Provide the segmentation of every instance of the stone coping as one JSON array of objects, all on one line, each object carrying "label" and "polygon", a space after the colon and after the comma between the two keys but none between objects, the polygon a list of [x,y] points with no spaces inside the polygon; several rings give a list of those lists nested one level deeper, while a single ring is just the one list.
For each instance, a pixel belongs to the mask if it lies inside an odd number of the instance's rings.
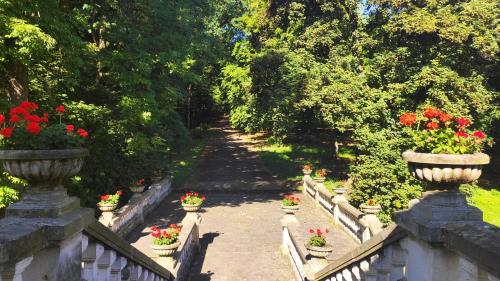
[{"label": "stone coping", "polygon": [[374,236],[369,240],[365,242],[355,249],[346,254],[341,258],[331,262],[326,267],[312,274],[313,280],[320,280],[334,273],[347,267],[351,264],[367,257],[386,246],[398,241],[407,236],[407,232],[403,229],[395,224],[391,224],[382,231]]},{"label": "stone coping", "polygon": [[163,278],[169,279],[173,279],[173,275],[165,268],[160,265],[155,261],[131,245],[126,241],[122,238],[97,221],[86,227],[84,230],[88,235],[119,253],[119,254],[136,263],[139,264]]},{"label": "stone coping", "polygon": [[489,163],[490,159],[488,155],[483,153],[465,154],[441,154],[425,153],[421,153],[410,151],[405,151],[402,155],[402,157],[405,161],[414,163],[431,164],[456,165],[485,165]]},{"label": "stone coping", "polygon": [[80,158],[85,157],[89,155],[89,150],[85,148],[75,148],[71,149],[65,149],[43,150],[0,150],[0,159],[5,160],[38,160],[61,159],[67,159]]},{"label": "stone coping", "polygon": [[335,195],[330,192],[327,188],[322,185],[318,188],[318,192],[322,194],[325,197],[329,198],[331,201]]},{"label": "stone coping", "polygon": [[347,213],[348,213],[358,220],[365,216],[364,213],[359,210],[350,204],[346,201],[343,201],[338,204],[339,208],[340,208]]},{"label": "stone coping", "polygon": [[500,277],[500,228],[487,223],[459,223],[447,225],[444,231],[444,244],[446,248],[464,255],[484,267],[495,276]]},{"label": "stone coping", "polygon": [[179,236],[179,240],[181,244],[174,255],[174,263],[173,267],[175,272],[176,273],[181,265],[179,259],[181,254],[188,243],[188,241],[193,232],[197,226],[196,222],[192,221],[186,221],[181,224],[182,228],[180,233]]},{"label": "stone coping", "polygon": [[306,264],[307,260],[306,259],[307,254],[308,256],[308,252],[304,244],[305,243],[299,243],[298,239],[296,238],[301,235],[297,226],[298,225],[292,224],[294,223],[290,223],[285,226],[288,230],[289,236],[291,240],[294,245],[297,252],[301,260],[302,264]]}]

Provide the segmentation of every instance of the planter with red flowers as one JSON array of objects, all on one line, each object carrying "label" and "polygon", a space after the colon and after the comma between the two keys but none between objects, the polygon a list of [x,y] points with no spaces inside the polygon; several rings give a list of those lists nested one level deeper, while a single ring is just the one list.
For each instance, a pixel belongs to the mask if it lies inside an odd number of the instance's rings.
[{"label": "planter with red flowers", "polygon": [[11,205],[6,214],[13,214],[24,216],[42,216],[46,215],[53,216],[61,213],[65,206],[72,204],[67,194],[61,183],[64,179],[76,175],[80,170],[83,164],[83,159],[90,153],[83,146],[89,134],[83,128],[75,129],[75,125],[63,123],[64,115],[66,110],[63,105],[56,107],[54,115],[40,110],[37,103],[25,101],[18,106],[10,109],[8,115],[0,114],[0,158],[6,171],[16,177],[27,180],[29,187],[21,201]]},{"label": "planter with red flowers", "polygon": [[311,256],[317,258],[325,258],[333,252],[333,247],[326,242],[325,234],[329,234],[329,230],[327,227],[324,232],[319,228],[315,230],[311,228],[309,231],[311,235],[310,239],[305,243],[305,246]]},{"label": "planter with red flowers", "polygon": [[100,196],[100,200],[97,204],[97,205],[100,211],[105,212],[110,212],[116,209],[118,205],[119,199],[122,194],[122,191],[118,190],[115,194],[108,194]]},{"label": "planter with red flowers", "polygon": [[411,174],[419,180],[429,183],[428,188],[433,189],[457,189],[458,185],[475,181],[480,177],[483,166],[489,163],[489,156],[481,152],[485,144],[491,144],[491,140],[481,131],[469,129],[473,122],[469,119],[462,117],[455,117],[435,108],[430,107],[421,113],[406,113],[400,116],[400,123],[406,126],[407,133],[412,137],[414,145],[413,150],[404,152],[403,158],[408,164]]},{"label": "planter with red flowers", "polygon": [[135,182],[129,187],[132,192],[135,193],[142,193],[144,191],[145,187],[145,180],[146,179],[142,178]]},{"label": "planter with red flowers", "polygon": [[200,197],[198,193],[194,192],[188,192],[183,196],[181,196],[181,202],[183,209],[187,212],[197,212],[201,207],[201,206],[206,199],[206,196]]},{"label": "planter with red flowers", "polygon": [[299,197],[291,195],[285,195],[282,201],[281,209],[287,214],[291,214],[292,215],[296,213],[299,209],[299,205],[301,201],[301,200]]},{"label": "planter with red flowers", "polygon": [[375,215],[379,213],[382,210],[380,204],[379,205],[375,199],[369,199],[364,203],[360,205],[360,208],[362,212],[366,215]]},{"label": "planter with red flowers", "polygon": [[302,170],[304,175],[310,175],[312,172],[312,165],[310,164],[306,164],[308,165],[304,165]]},{"label": "planter with red flowers", "polygon": [[327,173],[326,169],[320,169],[316,171],[316,175],[314,179],[316,182],[320,183],[324,183],[324,182],[326,179]]},{"label": "planter with red flowers", "polygon": [[151,227],[152,235],[153,239],[151,247],[154,253],[161,257],[167,257],[172,255],[177,249],[180,245],[179,236],[180,230],[181,232],[181,227],[175,224],[171,224],[168,229],[162,230],[155,226]]}]

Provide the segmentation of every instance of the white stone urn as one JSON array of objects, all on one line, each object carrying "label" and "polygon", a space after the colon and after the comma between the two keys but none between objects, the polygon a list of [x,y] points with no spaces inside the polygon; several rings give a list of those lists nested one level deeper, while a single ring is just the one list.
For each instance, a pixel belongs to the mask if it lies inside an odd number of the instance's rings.
[{"label": "white stone urn", "polygon": [[142,193],[144,191],[145,187],[145,185],[140,185],[142,186],[130,186],[129,189],[134,193]]},{"label": "white stone urn", "polygon": [[69,198],[63,185],[63,179],[76,175],[81,169],[83,165],[85,157],[89,155],[89,151],[84,148],[76,148],[74,149],[42,150],[4,150],[0,151],[0,158],[6,171],[13,176],[26,180],[28,183],[28,187],[21,201],[13,204],[7,209],[6,215],[12,215],[24,217],[55,217],[80,204],[76,198]]},{"label": "white stone urn", "polygon": [[326,179],[326,177],[314,177],[314,181],[318,183],[324,183]]},{"label": "white stone urn", "polygon": [[360,205],[360,208],[363,213],[367,215],[375,215],[379,213],[382,209],[380,205],[379,204],[373,205],[369,205],[365,203]]},{"label": "white stone urn", "polygon": [[327,244],[321,247],[315,246],[310,245],[308,241],[307,243],[306,241],[305,246],[311,256],[317,258],[325,258],[333,252],[333,248],[331,245]]},{"label": "white stone urn", "polygon": [[309,170],[303,169],[302,171],[304,175],[311,175],[312,171],[313,170]]},{"label": "white stone urn", "polygon": [[282,210],[287,214],[289,214],[294,215],[299,209],[299,205],[290,206],[286,206],[282,204],[281,207]]},{"label": "white stone urn", "polygon": [[465,183],[469,183],[476,180],[480,177],[482,171],[482,167],[490,162],[489,156],[483,153],[455,155],[451,154],[442,154],[420,153],[411,151],[407,151],[402,154],[403,159],[407,162],[411,174],[417,179],[431,184],[435,187],[442,187],[438,189],[455,189],[459,185]]},{"label": "white stone urn", "polygon": [[111,212],[115,210],[117,208],[118,204],[118,203],[113,204],[109,203],[104,203],[98,202],[97,205],[100,211],[105,212]]},{"label": "white stone urn", "polygon": [[193,205],[182,203],[182,205],[183,209],[187,212],[195,212],[199,211],[199,208],[200,210],[202,204],[194,205]]},{"label": "white stone urn", "polygon": [[177,241],[172,244],[168,245],[158,245],[152,244],[151,247],[154,253],[161,257],[166,257],[170,256],[174,253],[175,253],[177,249],[180,245],[181,244],[180,241]]}]

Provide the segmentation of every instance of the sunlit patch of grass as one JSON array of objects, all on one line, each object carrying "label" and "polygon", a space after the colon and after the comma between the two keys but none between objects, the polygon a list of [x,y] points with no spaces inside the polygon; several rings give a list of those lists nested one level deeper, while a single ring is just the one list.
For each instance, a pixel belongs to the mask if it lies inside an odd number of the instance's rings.
[{"label": "sunlit patch of grass", "polygon": [[356,156],[354,153],[352,148],[346,147],[341,147],[343,148],[339,148],[338,157],[344,159],[353,160],[357,157]]},{"label": "sunlit patch of grass", "polygon": [[470,199],[471,203],[483,211],[484,221],[500,227],[500,187],[489,190],[478,188],[474,188]]},{"label": "sunlit patch of grass", "polygon": [[174,155],[172,163],[172,181],[174,186],[182,186],[187,180],[193,172],[193,166],[199,156],[203,150],[206,144],[206,137],[199,139],[193,139],[193,141],[183,149],[178,151],[178,153]]}]

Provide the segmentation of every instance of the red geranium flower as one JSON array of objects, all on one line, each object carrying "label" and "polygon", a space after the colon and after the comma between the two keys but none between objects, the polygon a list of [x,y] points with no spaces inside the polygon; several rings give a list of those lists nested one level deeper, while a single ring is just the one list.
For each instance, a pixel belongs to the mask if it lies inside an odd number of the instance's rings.
[{"label": "red geranium flower", "polygon": [[205,201],[206,199],[206,197],[204,195],[201,199],[201,200]]},{"label": "red geranium flower", "polygon": [[85,138],[89,137],[88,136],[88,132],[85,130],[81,128],[80,127],[77,131],[77,133],[80,137]]},{"label": "red geranium flower", "polygon": [[12,115],[9,121],[11,123],[16,123],[21,121],[21,118],[17,115]]},{"label": "red geranium flower", "polygon": [[30,112],[38,109],[39,108],[37,104],[33,102],[26,101],[22,101],[24,102],[21,102],[20,107],[25,109]]},{"label": "red geranium flower", "polygon": [[5,121],[5,116],[2,114],[0,114],[0,124],[3,124]]},{"label": "red geranium flower", "polygon": [[417,120],[416,114],[412,113],[405,113],[400,116],[400,123],[406,126],[410,126],[414,124]]},{"label": "red geranium flower", "polygon": [[12,108],[9,112],[9,113],[11,116],[16,115],[21,115],[25,116],[29,115],[29,113],[25,108],[19,107],[16,107]]},{"label": "red geranium flower", "polygon": [[74,125],[69,124],[69,125],[66,126],[66,129],[67,133],[73,132],[74,130]]},{"label": "red geranium flower", "polygon": [[453,118],[453,116],[449,114],[443,113],[439,116],[439,120],[444,123],[451,121]]},{"label": "red geranium flower", "polygon": [[120,190],[119,189],[116,193],[118,196],[122,196],[123,192]]},{"label": "red geranium flower", "polygon": [[461,118],[457,118],[456,121],[459,127],[466,127],[470,125],[471,123],[471,122],[468,118],[460,117]]},{"label": "red geranium flower", "polygon": [[423,114],[425,118],[431,119],[440,116],[441,112],[437,109],[433,107],[429,107],[427,108],[426,108]]},{"label": "red geranium flower", "polygon": [[477,131],[473,133],[473,136],[480,139],[483,139],[487,136],[481,131]]},{"label": "red geranium flower", "polygon": [[40,125],[38,123],[34,122],[31,122],[27,124],[26,129],[29,133],[34,134],[36,135],[40,133],[41,129]]},{"label": "red geranium flower", "polygon": [[25,117],[25,120],[31,122],[39,123],[41,122],[41,118],[39,116],[35,115],[29,115]]},{"label": "red geranium flower", "polygon": [[439,128],[439,124],[435,122],[428,122],[426,126],[429,130],[434,130]]},{"label": "red geranium flower", "polygon": [[64,105],[60,105],[55,108],[56,112],[60,113],[61,114],[65,112],[65,107]]},{"label": "red geranium flower", "polygon": [[458,137],[468,138],[466,137],[470,136],[466,133],[461,131],[457,131],[456,134]]},{"label": "red geranium flower", "polygon": [[10,138],[12,135],[14,128],[12,127],[5,127],[7,128],[0,129],[0,135],[2,135],[6,138]]},{"label": "red geranium flower", "polygon": [[180,197],[181,201],[184,201],[186,198],[186,196],[182,196]]},{"label": "red geranium flower", "polygon": [[44,112],[46,113],[43,113],[43,117],[41,118],[41,122],[45,123],[48,122],[48,113]]}]

